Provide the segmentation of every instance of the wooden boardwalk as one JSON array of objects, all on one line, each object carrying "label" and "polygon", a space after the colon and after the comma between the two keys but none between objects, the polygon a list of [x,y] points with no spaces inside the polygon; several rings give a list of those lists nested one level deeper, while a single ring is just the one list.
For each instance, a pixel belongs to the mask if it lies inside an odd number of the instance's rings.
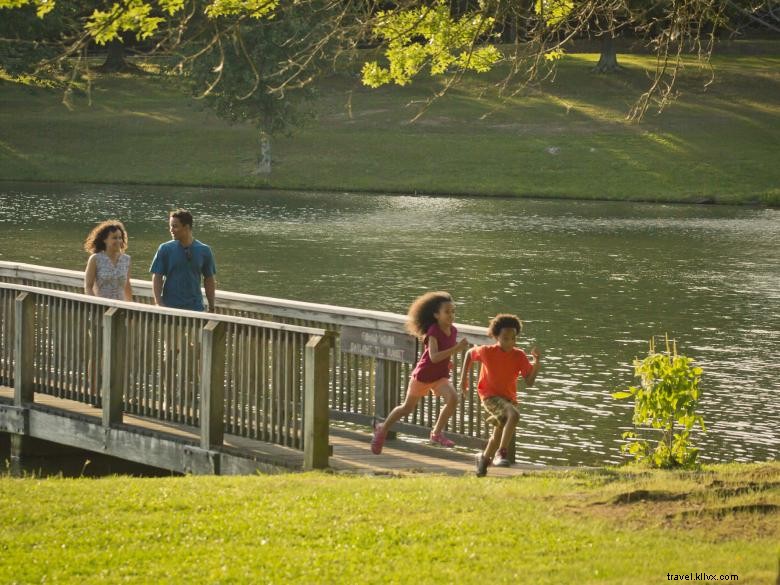
[{"label": "wooden boardwalk", "polygon": [[[421,442],[398,439],[387,441],[382,454],[377,456],[370,452],[371,435],[367,432],[335,427],[330,428],[332,454],[329,458],[329,468],[335,472],[346,473],[386,475],[425,474],[443,474],[457,476],[474,474],[474,455],[472,451],[434,447]],[[256,463],[257,471],[272,473],[287,470],[300,470],[303,466],[303,451],[227,434],[221,447],[224,452]],[[150,436],[195,447],[199,444],[199,428],[125,414],[119,428],[129,433]],[[102,423],[102,409],[90,405],[37,393],[31,410],[67,419],[80,421],[98,428]],[[518,464],[510,468],[490,468],[490,477],[510,477],[545,469],[545,467]],[[13,401],[13,388],[0,386],[0,406],[10,406]]]},{"label": "wooden boardwalk", "polygon": [[[134,302],[110,300],[83,295],[83,273],[0,261],[0,432],[12,435],[11,453],[24,457],[53,443],[186,474],[245,474],[326,468],[337,473],[386,474],[432,473],[456,475],[474,474],[474,450],[484,445],[485,422],[476,387],[477,371],[467,372],[468,388],[447,430],[459,449],[434,448],[426,440],[441,406],[431,397],[420,401],[414,414],[394,427],[401,437],[387,442],[381,456],[371,454],[369,426],[401,401],[422,347],[405,332],[403,315],[218,291],[218,314],[170,309],[149,304],[152,294],[151,282],[133,281]],[[546,468],[541,466],[517,465],[511,468],[491,469],[490,476],[509,477]],[[483,328],[459,324],[459,330],[476,343],[487,343]],[[453,376],[459,377],[463,355],[453,355]],[[15,390],[1,385],[15,384]]]}]

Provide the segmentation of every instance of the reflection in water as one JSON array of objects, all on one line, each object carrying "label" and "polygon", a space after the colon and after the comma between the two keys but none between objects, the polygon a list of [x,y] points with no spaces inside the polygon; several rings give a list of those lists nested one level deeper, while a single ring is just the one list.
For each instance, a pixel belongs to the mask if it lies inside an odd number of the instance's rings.
[{"label": "reflection in water", "polygon": [[0,259],[82,270],[86,257],[79,245],[93,223],[113,216],[124,220],[130,234],[134,276],[145,279],[155,247],[167,237],[166,210],[186,206],[196,215],[195,236],[212,245],[217,257],[220,289],[404,313],[410,300],[426,289],[446,289],[456,297],[460,322],[484,324],[499,311],[517,312],[526,322],[522,345],[538,344],[544,352],[544,367],[536,387],[522,397],[521,459],[532,462],[593,464],[620,461],[618,437],[630,424],[631,406],[611,400],[610,393],[633,382],[631,360],[645,353],[649,336],[667,333],[677,339],[682,352],[696,358],[705,371],[702,409],[710,432],[695,438],[705,460],[764,460],[780,454],[779,418],[775,405],[780,397],[780,251],[780,211],[766,209],[531,200],[412,197],[139,187],[6,185],[0,188]]}]

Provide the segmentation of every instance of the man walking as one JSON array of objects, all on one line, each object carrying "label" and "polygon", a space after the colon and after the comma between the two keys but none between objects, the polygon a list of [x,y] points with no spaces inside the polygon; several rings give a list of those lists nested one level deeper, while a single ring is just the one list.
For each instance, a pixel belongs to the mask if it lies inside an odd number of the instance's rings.
[{"label": "man walking", "polygon": [[193,215],[188,211],[179,209],[169,213],[169,226],[172,240],[160,245],[153,260],[150,271],[153,275],[153,292],[156,305],[198,311],[205,311],[201,289],[201,275],[207,299],[209,312],[215,312],[215,280],[216,268],[214,258],[210,247],[193,238]]}]

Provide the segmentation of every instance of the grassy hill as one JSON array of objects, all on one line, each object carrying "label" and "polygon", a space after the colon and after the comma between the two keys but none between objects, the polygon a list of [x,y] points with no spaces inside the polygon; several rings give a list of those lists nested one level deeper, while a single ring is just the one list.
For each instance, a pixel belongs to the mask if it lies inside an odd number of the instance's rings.
[{"label": "grassy hill", "polygon": [[64,479],[0,478],[0,582],[7,583],[399,583],[626,584],[635,585],[668,583],[671,576],[703,574],[733,576],[750,585],[775,585],[777,577],[780,534],[780,464],[707,466],[703,471],[686,473],[603,470],[598,472],[536,473],[512,479],[432,476],[362,477],[316,473],[245,477],[223,477]]},{"label": "grassy hill", "polygon": [[320,83],[315,119],[292,135],[274,140],[275,167],[270,177],[252,175],[258,148],[256,131],[249,125],[228,125],[178,90],[173,83],[158,77],[102,77],[95,79],[90,103],[85,95],[74,97],[66,108],[61,91],[0,83],[0,180],[27,180],[265,187],[296,189],[554,197],[667,201],[703,201],[780,204],[780,61],[780,57],[732,55],[714,59],[715,81],[705,88],[710,73],[688,64],[678,100],[660,115],[651,110],[639,125],[625,119],[630,106],[647,85],[647,70],[655,64],[649,56],[621,56],[626,70],[620,75],[602,76],[589,73],[596,54],[572,54],[565,58],[555,79],[527,88],[511,99],[500,99],[486,82],[498,79],[471,77],[430,106],[421,118],[410,124],[423,102],[444,82],[427,79],[410,87],[362,88],[356,76],[335,76]]}]

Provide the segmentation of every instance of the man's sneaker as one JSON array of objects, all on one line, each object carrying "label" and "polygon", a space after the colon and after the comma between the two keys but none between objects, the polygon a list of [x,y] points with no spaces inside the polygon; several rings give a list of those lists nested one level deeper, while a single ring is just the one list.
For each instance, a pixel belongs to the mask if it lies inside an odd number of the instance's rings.
[{"label": "man's sneaker", "polygon": [[475,457],[476,477],[484,477],[487,473],[487,469],[489,465],[490,461],[484,454],[483,452],[478,452]]},{"label": "man's sneaker", "polygon": [[508,459],[507,452],[506,448],[501,448],[499,451],[493,464],[497,467],[508,467],[511,465],[511,461]]},{"label": "man's sneaker", "polygon": [[377,423],[374,428],[373,437],[371,443],[371,449],[372,453],[377,455],[381,454],[386,434],[384,431],[383,425],[381,423]]},{"label": "man's sneaker", "polygon": [[453,441],[445,437],[443,433],[436,434],[432,433],[430,435],[430,443],[435,444],[445,447],[450,448],[456,444]]}]

